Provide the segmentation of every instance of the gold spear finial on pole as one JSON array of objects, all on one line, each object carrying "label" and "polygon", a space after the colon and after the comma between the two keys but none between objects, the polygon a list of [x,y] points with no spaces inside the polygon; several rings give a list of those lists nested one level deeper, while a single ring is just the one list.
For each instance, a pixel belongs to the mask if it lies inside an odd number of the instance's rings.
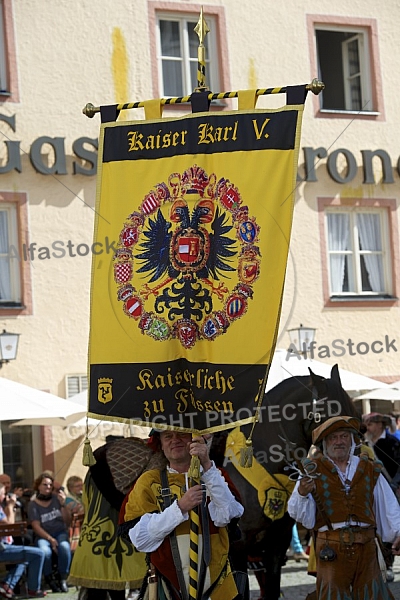
[{"label": "gold spear finial on pole", "polygon": [[198,61],[197,82],[198,86],[197,90],[202,90],[207,89],[206,84],[206,79],[205,70],[206,66],[205,61],[205,50],[204,41],[207,34],[210,30],[204,18],[203,11],[203,6],[201,9],[199,20],[194,30],[199,37],[198,56]]}]

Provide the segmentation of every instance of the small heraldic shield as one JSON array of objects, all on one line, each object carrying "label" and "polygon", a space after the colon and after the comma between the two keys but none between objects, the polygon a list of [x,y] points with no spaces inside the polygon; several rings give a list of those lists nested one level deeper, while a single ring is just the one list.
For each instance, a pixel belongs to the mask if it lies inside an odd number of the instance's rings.
[{"label": "small heraldic shield", "polygon": [[107,378],[98,378],[98,401],[104,404],[109,403],[112,399],[112,385],[113,379]]},{"label": "small heraldic shield", "polygon": [[266,499],[264,507],[264,512],[266,516],[272,520],[276,520],[282,518],[285,512],[289,494],[286,491],[277,489],[273,487],[266,490]]}]

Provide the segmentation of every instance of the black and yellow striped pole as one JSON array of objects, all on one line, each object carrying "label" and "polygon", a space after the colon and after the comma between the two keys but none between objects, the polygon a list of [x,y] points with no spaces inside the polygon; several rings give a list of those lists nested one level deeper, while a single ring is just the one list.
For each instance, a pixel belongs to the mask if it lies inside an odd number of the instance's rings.
[{"label": "black and yellow striped pole", "polygon": [[[190,528],[189,564],[189,600],[197,600],[198,580],[199,549],[199,528],[200,524],[199,511],[199,507],[195,507],[189,512]],[[199,482],[192,480],[194,486]]]},{"label": "black and yellow striped pole", "polygon": [[[287,86],[283,86],[281,87],[259,88],[255,90],[256,96],[283,94],[287,92]],[[224,99],[237,98],[239,93],[238,91],[230,91],[215,93],[209,92],[207,97],[210,101]],[[309,84],[304,84],[305,90],[310,91],[317,96],[325,88],[325,84],[315,77]],[[186,96],[166,98],[160,99],[161,105],[171,105],[189,103],[191,99],[191,95]],[[145,107],[145,101],[135,101],[133,102],[123,103],[119,104],[114,108],[118,111]],[[93,118],[98,113],[100,113],[100,106],[95,106],[91,103],[87,103],[82,110],[82,113],[89,118]]]},{"label": "black and yellow striped pole", "polygon": [[[199,507],[194,507],[189,514],[190,527],[189,566],[189,600],[197,600],[198,587],[199,563],[199,530],[200,524]],[[208,91],[206,84],[206,69],[204,40],[206,35],[210,31],[204,18],[203,11],[203,6],[201,9],[199,20],[194,30],[199,37],[198,56],[197,83],[198,86],[194,92],[204,92]],[[200,462],[198,457],[192,457],[188,475],[191,479],[192,485],[196,485],[200,483]]]},{"label": "black and yellow striped pole", "polygon": [[198,90],[206,90],[206,71],[205,50],[204,41],[207,34],[210,30],[204,18],[203,11],[203,6],[201,9],[199,20],[194,30],[199,38],[198,55],[198,59],[197,80]]},{"label": "black and yellow striped pole", "polygon": [[[199,534],[200,518],[199,507],[194,507],[189,513],[189,527],[190,525],[189,537],[189,600],[197,600],[199,564]],[[189,483],[190,487],[200,484],[200,460],[198,456],[192,456],[188,474]],[[192,439],[198,435],[197,433],[192,433]]]}]

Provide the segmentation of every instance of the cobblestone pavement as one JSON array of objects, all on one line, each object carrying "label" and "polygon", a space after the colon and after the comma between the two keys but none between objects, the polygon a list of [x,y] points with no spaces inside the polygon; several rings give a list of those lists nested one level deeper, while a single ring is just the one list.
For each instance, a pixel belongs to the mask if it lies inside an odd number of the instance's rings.
[{"label": "cobblestone pavement", "polygon": [[[297,563],[293,560],[288,560],[287,564],[283,567],[282,584],[283,600],[305,600],[307,594],[315,589],[315,583],[313,577],[307,575],[306,564],[303,562]],[[389,585],[394,596],[395,600],[400,600],[400,557],[396,557],[393,570],[395,574],[395,581]],[[78,594],[76,588],[70,588],[69,594],[58,593],[56,594],[49,592],[47,596],[48,600],[77,600]],[[251,600],[257,600],[259,596],[259,590],[255,576],[251,575],[250,578]]]},{"label": "cobblestone pavement", "polygon": [[[282,573],[281,586],[284,600],[305,600],[306,595],[315,589],[315,579],[307,574],[307,567],[305,562],[296,563],[294,560],[288,560],[287,564],[283,568]],[[400,557],[396,557],[393,570],[395,575],[395,579],[393,583],[389,584],[391,592],[396,600],[400,600]],[[251,600],[257,600],[258,596],[258,587],[254,576],[250,576]]]}]

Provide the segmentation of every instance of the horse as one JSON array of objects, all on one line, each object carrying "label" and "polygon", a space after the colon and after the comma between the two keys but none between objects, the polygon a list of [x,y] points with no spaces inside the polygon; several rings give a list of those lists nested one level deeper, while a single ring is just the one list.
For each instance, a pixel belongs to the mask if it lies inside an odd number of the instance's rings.
[{"label": "horse", "polygon": [[[238,491],[245,510],[239,524],[241,539],[231,544],[233,566],[238,570],[246,569],[244,562],[248,556],[261,557],[264,569],[264,576],[257,576],[260,587],[260,600],[272,600],[278,600],[280,593],[281,567],[286,563],[286,554],[291,540],[293,521],[289,515],[279,504],[282,497],[289,497],[291,489],[286,494],[280,475],[294,473],[293,469],[307,453],[312,443],[312,431],[322,422],[328,418],[342,414],[360,418],[351,399],[342,387],[337,364],[332,368],[329,380],[317,375],[310,370],[310,376],[289,377],[264,395],[263,408],[259,422],[255,425],[252,437],[254,460],[265,469],[265,475],[270,474],[275,488],[275,499],[260,498],[264,492],[248,482],[246,476],[246,469],[238,470],[237,461],[231,460],[224,447],[228,432],[224,431],[214,434],[211,447],[211,455],[217,465],[223,468]],[[276,519],[267,517],[264,510],[266,502],[270,502],[272,512],[280,508],[284,515]],[[246,439],[250,432],[250,425],[241,428]]]}]

